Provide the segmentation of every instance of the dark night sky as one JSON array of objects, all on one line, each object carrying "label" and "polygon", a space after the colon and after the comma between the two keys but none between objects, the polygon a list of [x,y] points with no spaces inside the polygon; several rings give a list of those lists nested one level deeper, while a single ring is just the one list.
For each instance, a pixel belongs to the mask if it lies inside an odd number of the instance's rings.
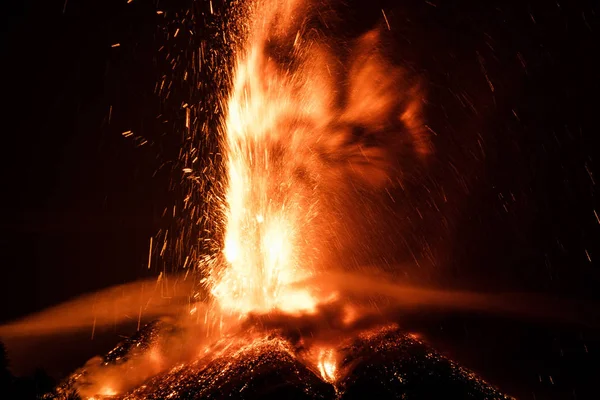
[{"label": "dark night sky", "polygon": [[[157,71],[153,70],[154,37],[157,23],[153,5],[126,6],[125,2],[68,2],[65,14],[59,2],[15,2],[7,31],[3,36],[6,105],[3,110],[6,120],[2,177],[5,187],[2,200],[2,222],[3,282],[8,288],[2,292],[2,303],[12,305],[2,309],[1,320],[15,317],[90,290],[133,279],[143,275],[149,237],[161,226],[158,219],[167,199],[167,178],[164,174],[151,177],[160,164],[156,148],[138,148],[120,135],[127,130],[139,132],[157,113],[157,100],[152,93]],[[123,47],[113,49],[110,45],[119,41]],[[107,119],[111,105],[113,109],[110,126]]]},{"label": "dark night sky", "polygon": [[[600,279],[600,222],[594,214],[600,179],[597,155],[599,72],[597,35],[600,9],[591,2],[505,1],[467,1],[437,2],[408,1],[401,6],[392,1],[349,2],[355,11],[349,14],[349,25],[378,19],[383,7],[399,38],[406,40],[407,56],[431,87],[430,125],[444,138],[437,139],[440,165],[454,159],[459,167],[480,136],[487,157],[462,172],[474,177],[462,210],[451,210],[460,217],[448,268],[439,274],[453,284],[486,290],[497,288],[538,291],[596,301]],[[152,91],[162,72],[157,63],[161,17],[153,0],[136,0],[130,5],[124,0],[21,0],[2,6],[2,139],[0,217],[0,248],[1,260],[0,321],[6,321],[56,304],[74,296],[155,273],[146,269],[149,237],[172,222],[160,214],[180,193],[168,190],[172,170],[160,166],[175,159],[178,135],[155,118],[161,111],[161,101]],[[478,112],[465,112],[449,89],[468,94]],[[130,129],[150,141],[138,147],[120,134]],[[158,9],[184,10],[188,1],[162,1]],[[484,68],[496,91],[492,93],[483,73]]]}]

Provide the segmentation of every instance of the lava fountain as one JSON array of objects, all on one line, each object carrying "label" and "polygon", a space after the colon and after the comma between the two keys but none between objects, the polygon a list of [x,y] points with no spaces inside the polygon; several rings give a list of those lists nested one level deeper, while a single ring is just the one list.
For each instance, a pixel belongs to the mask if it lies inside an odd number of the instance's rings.
[{"label": "lava fountain", "polygon": [[[425,157],[431,149],[420,119],[421,92],[418,85],[410,85],[403,81],[403,72],[386,61],[379,51],[378,32],[373,30],[356,41],[348,52],[349,68],[345,69],[332,51],[333,46],[307,22],[315,12],[317,5],[298,0],[250,1],[238,19],[243,34],[234,43],[235,64],[223,130],[227,178],[224,209],[225,225],[223,261],[214,264],[206,284],[222,310],[242,313],[263,313],[275,310],[286,312],[313,312],[318,303],[335,299],[336,292],[318,293],[318,288],[296,285],[331,266],[331,248],[341,248],[353,239],[348,235],[352,228],[344,215],[345,209],[359,186],[369,190],[384,185],[392,173],[391,160],[400,146],[409,147],[414,158]],[[401,138],[382,130],[403,127]]]},{"label": "lava fountain", "polygon": [[[223,253],[225,260],[220,270],[212,271],[210,280],[211,292],[223,309],[242,312],[268,312],[275,309],[289,312],[314,310],[317,300],[308,288],[292,288],[293,283],[308,278],[318,262],[318,249],[315,228],[321,215],[319,211],[317,172],[320,160],[310,152],[309,132],[319,128],[328,117],[322,114],[327,105],[326,91],[313,92],[318,82],[307,81],[302,75],[288,71],[281,71],[267,51],[267,44],[273,30],[276,38],[288,30],[280,21],[294,21],[296,13],[285,15],[295,8],[293,3],[276,2],[272,4],[252,5],[248,12],[253,15],[246,49],[242,48],[234,70],[233,89],[228,102],[226,123],[224,127],[227,169],[228,173],[225,210],[226,229]],[[291,52],[301,58],[301,32],[299,31]]]}]

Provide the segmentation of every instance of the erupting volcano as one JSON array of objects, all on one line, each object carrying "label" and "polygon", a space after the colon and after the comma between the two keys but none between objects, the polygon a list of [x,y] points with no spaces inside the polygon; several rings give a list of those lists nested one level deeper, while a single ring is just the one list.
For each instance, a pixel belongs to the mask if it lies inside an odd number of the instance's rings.
[{"label": "erupting volcano", "polygon": [[422,109],[426,93],[418,77],[387,59],[384,34],[380,27],[343,41],[328,37],[324,29],[336,16],[326,5],[306,0],[250,0],[245,4],[233,4],[227,20],[236,26],[223,34],[231,55],[227,94],[221,99],[223,114],[218,134],[223,176],[214,176],[189,168],[185,173],[214,182],[212,194],[220,203],[208,213],[217,229],[208,233],[219,245],[215,252],[193,260],[197,273],[186,276],[187,281],[197,278],[189,305],[173,319],[149,324],[102,359],[92,360],[57,389],[54,396],[66,399],[74,388],[86,398],[160,399],[217,398],[360,398],[370,392],[381,398],[504,398],[494,388],[435,352],[414,336],[401,331],[393,318],[386,318],[381,297],[404,297],[404,302],[418,301],[399,288],[366,293],[368,284],[348,273],[357,262],[349,257],[357,246],[369,246],[370,229],[377,224],[377,198],[390,196],[390,188],[414,184],[433,151]]}]

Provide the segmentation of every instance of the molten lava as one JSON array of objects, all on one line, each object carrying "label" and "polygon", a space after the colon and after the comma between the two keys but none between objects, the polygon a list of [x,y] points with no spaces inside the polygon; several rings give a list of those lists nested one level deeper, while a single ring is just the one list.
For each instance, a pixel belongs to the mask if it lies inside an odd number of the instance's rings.
[{"label": "molten lava", "polygon": [[332,383],[336,381],[337,364],[335,350],[330,348],[323,348],[319,349],[317,365],[322,378],[324,381]]},{"label": "molten lava", "polygon": [[[225,260],[223,268],[213,273],[211,291],[223,310],[262,313],[277,309],[285,312],[314,311],[318,300],[308,288],[296,288],[294,284],[310,277],[318,256],[311,226],[319,215],[314,176],[297,176],[302,173],[300,165],[320,162],[305,151],[307,130],[315,127],[303,125],[302,120],[314,121],[322,120],[322,97],[312,91],[318,88],[318,82],[303,81],[303,77],[279,69],[264,51],[274,19],[281,16],[281,7],[289,4],[277,1],[259,8],[267,13],[251,15],[250,19],[259,18],[252,23],[246,48],[241,50],[235,66],[232,93],[228,102],[226,123],[224,127],[227,169],[226,214],[226,233],[223,253]],[[258,7],[247,11],[252,14],[257,12]],[[293,46],[298,46],[301,39],[297,39]],[[308,167],[306,174],[315,169]]]}]

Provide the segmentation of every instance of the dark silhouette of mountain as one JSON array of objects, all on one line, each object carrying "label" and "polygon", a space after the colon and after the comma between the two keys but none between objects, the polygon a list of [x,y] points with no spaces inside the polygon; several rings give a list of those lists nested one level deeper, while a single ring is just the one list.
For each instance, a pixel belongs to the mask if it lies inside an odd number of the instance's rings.
[{"label": "dark silhouette of mountain", "polygon": [[[431,399],[435,398],[478,399],[511,399],[485,381],[435,351],[418,339],[391,326],[371,329],[336,348],[340,356],[337,364],[338,378],[334,384],[325,381],[311,364],[302,361],[303,342],[297,338],[287,338],[276,332],[266,332],[258,339],[241,339],[241,345],[233,345],[216,358],[207,360],[201,357],[191,361],[179,363],[140,383],[126,394],[127,398],[140,399],[172,399],[177,400],[200,399],[362,399],[372,397],[379,399]],[[117,375],[109,370],[116,367],[128,372],[132,366],[143,367],[133,359],[154,346],[161,347],[161,341],[167,340],[170,325],[150,324],[137,334],[121,343],[104,357],[103,362],[92,371],[85,368],[74,373],[48,397],[62,400],[73,399],[74,387],[89,388],[91,384],[96,384],[94,376]],[[226,339],[236,343],[238,337]]]},{"label": "dark silhouette of mountain", "polygon": [[4,344],[0,342],[0,399],[23,400],[38,399],[53,389],[56,383],[44,370],[40,368],[36,369],[32,375],[23,377],[17,377],[13,376],[9,368],[9,358]]}]

